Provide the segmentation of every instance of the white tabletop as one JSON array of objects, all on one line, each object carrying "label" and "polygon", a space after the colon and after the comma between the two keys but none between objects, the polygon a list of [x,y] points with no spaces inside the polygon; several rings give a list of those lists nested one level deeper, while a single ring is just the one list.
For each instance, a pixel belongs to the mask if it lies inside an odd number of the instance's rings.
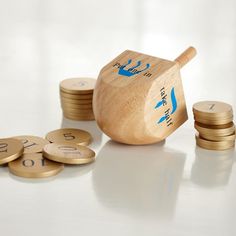
[{"label": "white tabletop", "polygon": [[[236,111],[235,79],[236,69],[235,63],[236,59],[236,3],[232,0],[207,1],[133,0],[108,1],[104,0],[94,1],[59,0],[55,1],[17,0],[6,1],[0,0],[0,109],[0,134],[1,138],[19,135],[33,135],[44,136],[47,132],[62,127],[76,127],[90,131],[94,139],[91,148],[97,152],[96,160],[92,165],[67,167],[64,171],[52,178],[39,180],[19,178],[10,174],[6,166],[0,167],[0,234],[6,236],[38,236],[117,235],[214,236],[236,236],[236,179],[235,150],[220,152],[207,151],[196,147],[191,108],[193,103],[200,100],[217,100],[229,102]],[[67,77],[84,76],[96,77],[103,66],[122,51],[129,49],[172,60],[189,45],[196,46],[199,55],[181,71],[189,115],[189,120],[164,142],[155,145],[143,146],[127,146],[113,142],[98,129],[95,122],[75,122],[63,118],[60,107],[58,86],[60,81]]]}]

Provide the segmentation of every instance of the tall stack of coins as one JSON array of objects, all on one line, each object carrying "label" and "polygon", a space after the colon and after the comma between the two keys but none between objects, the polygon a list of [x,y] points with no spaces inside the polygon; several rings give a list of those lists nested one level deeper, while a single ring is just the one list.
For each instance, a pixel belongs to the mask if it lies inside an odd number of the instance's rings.
[{"label": "tall stack of coins", "polygon": [[93,93],[94,88],[96,83],[96,80],[91,78],[70,78],[72,79],[67,79],[62,81],[60,84],[60,91],[61,105],[63,112],[64,117],[73,120],[94,120],[94,115],[92,107]]},{"label": "tall stack of coins", "polygon": [[193,111],[194,115],[195,123],[194,125],[199,134],[195,136],[197,145],[205,149],[214,150],[224,150],[232,148],[235,146],[235,126],[233,122],[233,110],[231,105],[222,102],[212,101],[205,101],[201,102],[193,104]]}]

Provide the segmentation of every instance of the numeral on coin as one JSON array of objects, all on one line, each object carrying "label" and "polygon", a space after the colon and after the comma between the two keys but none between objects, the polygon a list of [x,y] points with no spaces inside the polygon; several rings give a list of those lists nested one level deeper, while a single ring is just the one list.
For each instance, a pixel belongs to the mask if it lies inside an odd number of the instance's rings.
[{"label": "numeral on coin", "polygon": [[73,133],[67,133],[63,134],[65,138],[65,140],[68,140],[66,141],[70,140],[74,140],[75,138],[76,137],[71,134]]},{"label": "numeral on coin", "polygon": [[73,154],[77,154],[81,155],[81,153],[78,149],[77,151],[77,148],[69,146],[62,146],[58,147],[58,149],[63,151],[65,155],[66,154],[70,154],[68,153]]},{"label": "numeral on coin", "polygon": [[27,167],[31,167],[35,165],[35,162],[33,160],[29,159],[25,160],[24,159],[22,163],[23,165],[23,166]]},{"label": "numeral on coin", "polygon": [[214,102],[213,104],[209,104],[209,110],[213,110],[215,106]]},{"label": "numeral on coin", "polygon": [[[28,167],[33,167],[35,165],[35,161],[31,159],[27,159],[22,161],[23,166]],[[40,161],[41,161],[41,165],[43,166],[46,166],[46,161],[45,163],[46,160],[42,158]]]},{"label": "numeral on coin", "polygon": [[24,139],[26,140],[21,140],[24,146],[24,148],[29,148],[38,144],[28,141],[30,140]]},{"label": "numeral on coin", "polygon": [[7,152],[8,143],[7,145],[7,143],[0,143],[0,152]]}]

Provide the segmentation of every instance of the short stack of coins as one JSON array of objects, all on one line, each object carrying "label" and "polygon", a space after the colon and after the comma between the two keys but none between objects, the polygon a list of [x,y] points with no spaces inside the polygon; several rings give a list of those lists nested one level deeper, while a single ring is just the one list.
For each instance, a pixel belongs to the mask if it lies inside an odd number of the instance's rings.
[{"label": "short stack of coins", "polygon": [[96,80],[91,78],[69,78],[71,79],[66,79],[61,82],[60,85],[60,91],[61,105],[63,112],[64,117],[68,119],[81,121],[84,120],[86,121],[90,120],[94,120],[94,115],[92,106],[93,94],[94,89],[96,82]]},{"label": "short stack of coins", "polygon": [[196,135],[196,142],[198,146],[205,149],[214,150],[226,150],[235,147],[235,126],[233,122],[233,111],[232,106],[226,103],[215,101],[203,101],[193,104],[193,110],[195,122],[194,127],[198,131],[198,135]]}]

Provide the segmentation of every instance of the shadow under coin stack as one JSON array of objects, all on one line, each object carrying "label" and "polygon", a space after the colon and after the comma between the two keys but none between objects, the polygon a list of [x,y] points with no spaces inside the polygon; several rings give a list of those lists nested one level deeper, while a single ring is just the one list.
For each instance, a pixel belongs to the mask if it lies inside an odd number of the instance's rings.
[{"label": "shadow under coin stack", "polygon": [[232,148],[235,146],[235,126],[233,122],[233,110],[231,105],[222,102],[212,101],[202,101],[204,102],[199,102],[193,105],[193,110],[195,122],[194,127],[199,133],[196,137],[196,142],[198,146],[205,149],[214,150],[224,150]]},{"label": "shadow under coin stack", "polygon": [[63,112],[64,117],[72,120],[76,120],[83,121],[94,120],[94,115],[92,107],[93,93],[96,82],[96,80],[91,78],[70,78],[72,79],[67,79],[62,81],[60,84],[60,91],[61,105]]}]

